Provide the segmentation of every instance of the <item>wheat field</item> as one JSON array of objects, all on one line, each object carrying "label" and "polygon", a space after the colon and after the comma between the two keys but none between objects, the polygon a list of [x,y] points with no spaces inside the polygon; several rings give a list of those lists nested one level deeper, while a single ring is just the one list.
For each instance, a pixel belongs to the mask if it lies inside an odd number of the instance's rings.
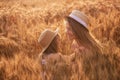
[{"label": "wheat field", "polygon": [[[70,46],[69,41],[66,37],[65,30],[64,19],[72,10],[76,9],[82,11],[88,16],[90,20],[89,27],[90,32],[94,35],[96,39],[98,39],[101,43],[105,52],[99,60],[100,63],[95,63],[94,61],[96,60],[97,56],[95,56],[95,60],[93,59],[89,59],[92,61],[96,64],[104,64],[108,66],[113,68],[109,73],[102,74],[102,69],[98,70],[99,75],[93,76],[97,72],[91,69],[95,68],[93,63],[89,63],[91,64],[93,64],[90,69],[89,71],[88,65],[90,68],[90,64],[85,64],[83,69],[79,71],[79,75],[74,71],[70,75],[69,67],[64,69],[66,69],[65,75],[66,74],[67,74],[73,78],[69,79],[64,79],[62,80],[120,80],[120,0],[23,0],[0,0],[0,80],[41,80],[40,72],[41,72],[40,66],[36,59],[41,50],[40,46],[38,42],[38,38],[39,36],[43,30],[48,29],[55,30],[58,26],[60,29],[60,35],[62,35],[61,41],[61,47],[60,52],[65,55],[68,55],[72,53],[70,49]],[[80,67],[79,62],[79,60],[76,61],[77,66],[73,66],[73,68]],[[62,71],[62,69],[60,73],[62,77],[63,76],[64,76]],[[78,76],[83,76],[82,77],[83,78],[79,79],[78,79]],[[81,73],[85,71],[83,70],[87,70],[84,74],[84,75]],[[87,57],[83,59],[87,62]],[[110,63],[106,63],[107,61],[108,59]]]}]

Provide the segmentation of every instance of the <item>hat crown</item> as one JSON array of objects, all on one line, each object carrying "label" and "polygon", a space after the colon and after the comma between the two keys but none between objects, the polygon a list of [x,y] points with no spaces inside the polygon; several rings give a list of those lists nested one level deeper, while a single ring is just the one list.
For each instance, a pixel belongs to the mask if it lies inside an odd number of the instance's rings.
[{"label": "hat crown", "polygon": [[50,39],[54,36],[54,32],[53,32],[49,30],[45,30],[41,35],[40,40],[39,38],[39,42],[42,48],[43,48],[47,45],[48,45]]},{"label": "hat crown", "polygon": [[89,21],[88,17],[83,13],[77,10],[73,10],[71,14],[69,16],[81,24],[85,27],[87,28]]}]

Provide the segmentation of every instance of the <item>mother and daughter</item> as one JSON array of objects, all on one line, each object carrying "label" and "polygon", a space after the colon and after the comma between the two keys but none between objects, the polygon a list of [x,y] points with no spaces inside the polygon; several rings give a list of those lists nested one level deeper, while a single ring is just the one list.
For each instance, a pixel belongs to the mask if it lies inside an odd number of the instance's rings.
[{"label": "mother and daughter", "polygon": [[[60,38],[61,38],[58,31],[60,30],[58,29],[57,29],[54,31],[47,29],[42,32],[38,40],[39,43],[42,49],[41,53],[39,55],[39,62],[41,66],[41,74],[42,80],[84,80],[117,80],[115,79],[114,79],[114,75],[111,75],[114,73],[110,67],[111,65],[109,61],[104,55],[103,53],[104,53],[101,46],[92,35],[89,30],[88,28],[89,20],[87,16],[83,13],[77,10],[73,10],[65,19],[65,25],[66,29],[65,31],[67,36],[69,36],[69,40],[73,41],[73,43],[74,47],[72,47],[72,50],[74,50],[74,53],[70,55],[66,56],[59,52],[60,44]],[[75,66],[76,65],[78,66]]]}]

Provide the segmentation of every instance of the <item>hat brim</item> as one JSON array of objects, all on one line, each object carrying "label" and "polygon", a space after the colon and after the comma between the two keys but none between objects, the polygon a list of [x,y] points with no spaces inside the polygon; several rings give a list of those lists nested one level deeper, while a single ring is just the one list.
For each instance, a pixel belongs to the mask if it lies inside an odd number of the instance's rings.
[{"label": "hat brim", "polygon": [[42,50],[40,54],[42,54],[49,46],[53,40],[57,35],[59,31],[59,28],[57,28],[54,32],[55,34],[52,38],[48,45]]}]

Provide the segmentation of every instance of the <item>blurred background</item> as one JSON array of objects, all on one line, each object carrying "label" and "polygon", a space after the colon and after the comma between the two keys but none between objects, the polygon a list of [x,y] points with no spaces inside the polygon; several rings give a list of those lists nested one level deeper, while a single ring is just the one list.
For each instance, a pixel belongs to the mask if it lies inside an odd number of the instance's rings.
[{"label": "blurred background", "polygon": [[39,71],[40,73],[39,66],[35,64],[33,64],[37,62],[35,60],[39,53],[40,53],[41,49],[38,42],[38,38],[42,31],[46,29],[47,28],[54,30],[58,27],[60,28],[60,35],[62,35],[62,40],[60,52],[63,54],[67,55],[72,53],[70,47],[69,41],[66,37],[65,33],[65,29],[64,20],[65,16],[69,15],[70,12],[75,9],[82,11],[89,17],[90,22],[89,27],[90,31],[95,37],[95,38],[99,40],[103,46],[105,51],[106,51],[106,55],[111,56],[110,58],[111,62],[115,62],[116,66],[120,64],[120,12],[120,0],[0,0],[0,80],[40,80],[40,76],[38,75]]}]

